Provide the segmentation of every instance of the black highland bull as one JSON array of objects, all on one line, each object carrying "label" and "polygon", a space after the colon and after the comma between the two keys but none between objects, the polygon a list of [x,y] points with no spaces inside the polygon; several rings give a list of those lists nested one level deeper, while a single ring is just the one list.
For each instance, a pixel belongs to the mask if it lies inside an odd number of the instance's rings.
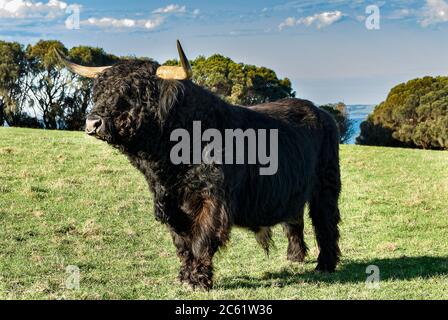
[{"label": "black highland bull", "polygon": [[[134,166],[143,173],[153,194],[155,215],[157,219],[168,225],[182,265],[178,279],[195,287],[210,289],[212,285],[212,259],[217,250],[228,241],[231,228],[236,225],[254,231],[258,242],[268,251],[271,238],[271,226],[283,224],[289,243],[286,257],[293,262],[302,262],[307,252],[303,234],[304,222],[304,208],[307,203],[320,250],[317,271],[333,272],[339,260],[340,252],[338,245],[338,224],[340,220],[338,201],[341,187],[339,165],[339,140],[337,127],[331,116],[305,100],[288,99],[249,108],[231,105],[188,80],[191,76],[191,68],[178,42],[182,67],[161,67],[156,62],[131,60],[122,61],[111,67],[95,68],[78,66],[60,57],[69,69],[83,76],[94,78],[94,107],[86,123],[87,133],[109,143],[123,152]],[[190,165],[185,164],[175,165],[170,160],[170,151],[175,142],[170,141],[170,134],[174,129],[183,128],[191,132],[193,121],[201,121],[203,129],[215,128],[221,131],[225,129],[278,129],[278,172],[271,176],[261,176],[258,172],[259,165],[202,164]]]}]

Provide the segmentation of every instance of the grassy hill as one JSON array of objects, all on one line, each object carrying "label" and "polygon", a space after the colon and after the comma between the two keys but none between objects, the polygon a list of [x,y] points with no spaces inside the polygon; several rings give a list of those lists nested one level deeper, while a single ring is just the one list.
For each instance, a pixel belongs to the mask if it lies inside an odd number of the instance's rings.
[{"label": "grassy hill", "polygon": [[[342,262],[336,275],[321,275],[313,273],[317,255],[316,245],[309,219],[306,224],[306,238],[311,250],[305,264],[292,264],[286,260],[286,239],[279,227],[275,229],[275,248],[268,259],[256,244],[253,234],[234,228],[229,245],[216,256],[215,290],[208,292],[194,292],[176,281],[179,263],[166,228],[155,221],[152,214],[151,197],[143,178],[119,153],[106,145],[81,133],[5,128],[0,128],[0,299],[50,299],[73,298],[104,299],[112,298],[163,299],[167,298],[188,299],[354,299],[386,299],[390,298],[435,299],[448,299],[448,152],[442,152],[351,146],[342,146],[343,193],[341,200],[342,223],[341,236]],[[70,265],[79,266],[81,278],[79,290],[65,289],[66,268]],[[380,270],[380,287],[376,289],[366,287],[366,267],[375,264]]]}]

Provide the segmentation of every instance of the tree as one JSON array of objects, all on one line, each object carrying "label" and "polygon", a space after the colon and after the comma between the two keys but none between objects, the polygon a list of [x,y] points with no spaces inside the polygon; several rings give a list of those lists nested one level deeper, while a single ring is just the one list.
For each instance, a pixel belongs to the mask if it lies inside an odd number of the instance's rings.
[{"label": "tree", "polygon": [[361,126],[361,135],[357,140],[357,144],[391,146],[410,147],[428,149],[448,149],[448,77],[427,77],[419,79],[415,79],[397,86],[392,89],[386,100],[376,107],[373,113]]},{"label": "tree", "polygon": [[354,127],[354,122],[350,119],[347,107],[344,103],[340,102],[336,104],[329,104],[319,107],[331,114],[334,118],[338,126],[340,134],[340,141],[342,144],[346,143],[351,139],[355,132]]},{"label": "tree", "polygon": [[394,147],[405,147],[407,145],[397,140],[392,137],[393,131],[378,124],[374,123],[372,115],[369,115],[368,119],[360,124],[361,131],[360,135],[356,139],[356,144],[363,145],[377,146]]},{"label": "tree", "polygon": [[[208,58],[201,56],[190,62],[193,69],[193,81],[199,85],[207,88],[211,91],[229,102],[234,104],[251,105],[272,101],[295,96],[295,92],[291,89],[291,83],[289,79],[278,79],[277,75],[270,69],[263,67],[258,67],[241,63],[236,63],[229,58],[218,54],[208,57]],[[164,65],[178,65],[177,60],[168,60]]]},{"label": "tree", "polygon": [[64,103],[69,93],[71,87],[66,85],[70,79],[67,72],[61,72],[62,67],[60,62],[55,53],[55,48],[66,54],[67,50],[61,42],[53,40],[47,41],[42,40],[34,45],[29,45],[26,50],[27,57],[30,63],[30,72],[33,79],[30,91],[32,94],[31,106],[38,109],[42,116],[42,118],[46,129],[57,129],[59,126],[64,116]]},{"label": "tree", "polygon": [[292,91],[291,82],[288,78],[282,79],[278,79],[276,74],[273,70],[263,67],[257,67],[250,65],[244,66],[244,67],[247,77],[247,92],[244,96],[242,103],[248,105],[252,105],[271,101],[275,101],[284,98],[295,96],[295,92]]},{"label": "tree", "polygon": [[28,80],[27,76],[28,66],[23,46],[15,42],[10,42],[0,41],[0,126],[3,126],[5,121],[11,126],[20,125],[21,120],[23,117],[27,96]]}]

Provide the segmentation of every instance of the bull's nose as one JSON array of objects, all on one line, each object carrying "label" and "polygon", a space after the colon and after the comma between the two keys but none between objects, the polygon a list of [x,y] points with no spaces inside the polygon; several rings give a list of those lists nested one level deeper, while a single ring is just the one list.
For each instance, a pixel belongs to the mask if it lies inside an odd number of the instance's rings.
[{"label": "bull's nose", "polygon": [[86,133],[90,135],[94,135],[100,127],[102,123],[102,122],[101,118],[97,117],[91,118],[90,116],[86,121]]}]

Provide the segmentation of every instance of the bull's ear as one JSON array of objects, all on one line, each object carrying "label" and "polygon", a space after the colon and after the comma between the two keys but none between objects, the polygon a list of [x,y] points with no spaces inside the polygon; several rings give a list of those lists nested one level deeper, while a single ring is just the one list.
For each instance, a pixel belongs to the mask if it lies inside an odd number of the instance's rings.
[{"label": "bull's ear", "polygon": [[164,81],[159,81],[159,98],[158,117],[161,122],[164,121],[175,104],[183,98],[184,88],[183,84],[179,82],[175,81]]}]

